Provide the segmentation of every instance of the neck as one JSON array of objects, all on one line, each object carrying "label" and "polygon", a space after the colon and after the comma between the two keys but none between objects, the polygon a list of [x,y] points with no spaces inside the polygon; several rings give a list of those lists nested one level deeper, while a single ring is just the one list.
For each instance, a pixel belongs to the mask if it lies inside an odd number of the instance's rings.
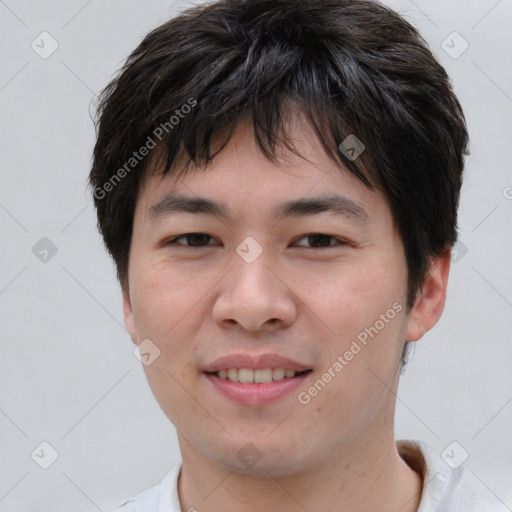
[{"label": "neck", "polygon": [[320,510],[326,512],[373,511],[377,509],[383,512],[416,512],[420,501],[422,486],[421,477],[404,462],[397,451],[392,428],[387,431],[381,428],[380,435],[365,436],[351,442],[349,446],[339,446],[328,460],[291,475],[275,477],[268,471],[241,474],[219,465],[205,457],[194,449],[183,436],[178,435],[183,459],[183,463],[178,485],[182,511],[196,510],[203,512],[237,512],[242,509],[247,512],[262,512],[270,510],[289,512]]}]

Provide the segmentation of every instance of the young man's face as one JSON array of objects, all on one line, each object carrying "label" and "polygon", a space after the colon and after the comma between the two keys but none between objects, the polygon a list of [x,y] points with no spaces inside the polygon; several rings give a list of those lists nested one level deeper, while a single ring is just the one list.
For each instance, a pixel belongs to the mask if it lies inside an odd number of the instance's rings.
[{"label": "young man's face", "polygon": [[[416,340],[435,323],[442,309],[448,264],[441,268],[442,279],[428,293],[438,299],[436,308],[421,303],[406,316],[407,269],[402,242],[395,228],[389,206],[382,193],[370,190],[355,178],[334,166],[317,142],[309,125],[297,122],[292,140],[310,162],[283,150],[279,167],[268,161],[256,147],[250,123],[241,123],[228,145],[207,170],[194,170],[178,181],[171,177],[149,176],[140,190],[135,213],[129,265],[129,293],[124,295],[125,322],[134,344],[149,339],[160,349],[160,356],[144,369],[153,392],[164,412],[178,429],[181,450],[240,472],[270,471],[273,475],[294,473],[329,461],[336,451],[380,445],[384,437],[393,436],[392,423],[400,359],[405,339]],[[233,382],[205,373],[218,358],[246,354],[258,368],[312,369],[303,376],[261,384]],[[227,205],[229,219],[206,213],[172,212],[167,208],[150,209],[172,192],[192,198],[201,197]],[[284,202],[334,195],[345,198],[338,211],[274,217],[274,209]],[[258,355],[272,354],[290,359],[290,363],[268,360],[258,365]],[[225,369],[251,367],[248,363],[224,362],[219,365]],[[165,243],[188,233],[203,233],[170,244]],[[256,372],[257,378],[269,379],[269,372]],[[244,371],[239,377],[251,379],[252,373]]]}]

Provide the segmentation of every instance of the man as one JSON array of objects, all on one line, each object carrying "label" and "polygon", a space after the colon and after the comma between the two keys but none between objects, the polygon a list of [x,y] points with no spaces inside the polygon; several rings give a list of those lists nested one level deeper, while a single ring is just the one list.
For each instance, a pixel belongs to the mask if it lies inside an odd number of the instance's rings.
[{"label": "man", "polygon": [[144,370],[159,405],[177,429],[182,462],[171,470],[160,484],[120,504],[116,511],[337,511],[426,512],[503,510],[480,482],[462,469],[453,470],[422,442],[395,441],[393,425],[396,392],[408,345],[420,339],[440,319],[445,301],[451,250],[457,238],[457,209],[468,138],[463,114],[446,74],[415,29],[388,8],[370,0],[223,0],[189,9],[151,32],[131,55],[117,78],[105,89],[99,107],[98,136],[90,178],[101,232],[115,262],[123,294],[125,323],[132,340],[146,356]]}]

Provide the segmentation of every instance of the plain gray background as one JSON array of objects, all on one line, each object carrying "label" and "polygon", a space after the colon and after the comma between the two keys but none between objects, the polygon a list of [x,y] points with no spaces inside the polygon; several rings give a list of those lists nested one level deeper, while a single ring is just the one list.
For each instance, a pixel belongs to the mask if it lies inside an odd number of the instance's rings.
[{"label": "plain gray background", "polygon": [[[91,196],[86,184],[94,141],[91,101],[147,32],[190,4],[166,1],[0,0],[0,174],[0,221],[2,242],[0,272],[1,355],[0,360],[0,511],[109,511],[119,502],[159,482],[179,457],[174,427],[163,414],[151,392],[123,324],[121,296],[112,264],[97,233]],[[510,0],[449,1],[395,0],[386,2],[418,27],[451,76],[467,117],[471,142],[460,206],[460,245],[451,271],[446,308],[440,323],[417,343],[413,359],[401,381],[397,397],[396,438],[422,439],[440,454],[454,440],[470,454],[464,464],[507,505],[512,508],[512,403],[511,346],[512,314],[512,176],[510,171],[512,139],[512,42],[510,35],[512,4]],[[58,44],[57,50],[44,60],[30,45],[45,30]],[[46,470],[39,465],[50,461],[51,449],[42,442],[49,443],[59,456]]]}]

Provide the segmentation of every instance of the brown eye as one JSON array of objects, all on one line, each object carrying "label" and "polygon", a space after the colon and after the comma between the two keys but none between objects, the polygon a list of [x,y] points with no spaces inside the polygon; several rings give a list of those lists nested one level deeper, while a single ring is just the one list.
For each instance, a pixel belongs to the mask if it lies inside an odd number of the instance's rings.
[{"label": "brown eye", "polygon": [[167,245],[176,244],[178,240],[182,239],[186,239],[189,244],[190,245],[179,243],[176,245],[184,245],[188,247],[202,247],[206,245],[211,245],[207,243],[208,239],[213,239],[211,236],[204,233],[187,233],[182,235],[181,235],[172,239],[164,244]]},{"label": "brown eye", "polygon": [[333,237],[332,235],[322,234],[309,234],[304,236],[298,240],[307,239],[312,246],[311,248],[333,247],[337,244],[330,244],[331,240],[335,240],[339,243],[336,245],[345,245],[348,243],[341,239]]}]

